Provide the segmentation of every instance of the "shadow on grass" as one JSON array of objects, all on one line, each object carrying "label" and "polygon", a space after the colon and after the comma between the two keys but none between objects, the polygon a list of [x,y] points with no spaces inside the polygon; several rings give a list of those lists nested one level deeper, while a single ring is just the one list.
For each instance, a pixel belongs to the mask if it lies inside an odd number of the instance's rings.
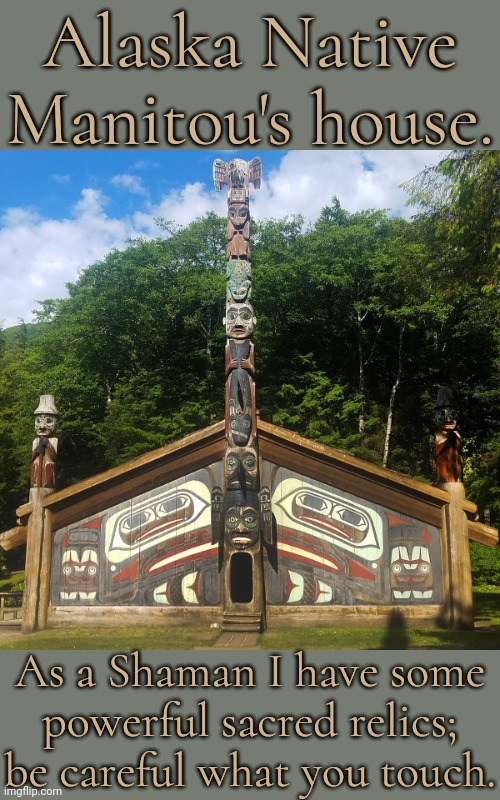
[{"label": "shadow on grass", "polygon": [[409,648],[409,638],[406,629],[406,622],[404,616],[400,610],[394,610],[390,614],[386,630],[380,649],[396,649],[401,650]]}]

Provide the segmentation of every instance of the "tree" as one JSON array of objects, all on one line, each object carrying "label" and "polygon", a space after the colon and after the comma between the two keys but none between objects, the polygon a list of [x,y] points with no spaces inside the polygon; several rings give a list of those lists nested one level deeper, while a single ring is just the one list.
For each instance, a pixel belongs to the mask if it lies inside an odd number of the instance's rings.
[{"label": "tree", "polygon": [[409,203],[421,208],[421,214],[439,247],[435,250],[440,274],[435,274],[443,286],[447,283],[450,291],[454,281],[478,283],[487,291],[493,291],[498,286],[500,245],[500,151],[490,150],[468,150],[453,152],[434,167],[427,168],[414,179],[405,185],[410,194]]}]

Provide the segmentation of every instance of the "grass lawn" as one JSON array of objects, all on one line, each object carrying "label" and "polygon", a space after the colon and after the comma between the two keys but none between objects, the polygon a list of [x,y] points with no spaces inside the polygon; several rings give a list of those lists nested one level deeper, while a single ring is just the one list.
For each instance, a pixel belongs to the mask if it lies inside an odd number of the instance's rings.
[{"label": "grass lawn", "polygon": [[50,629],[32,634],[22,635],[18,629],[15,633],[12,627],[0,628],[0,650],[95,650],[126,651],[138,649],[143,650],[188,650],[213,644],[218,637],[219,632],[206,628],[168,627],[139,627],[99,628],[83,628]]},{"label": "grass lawn", "polygon": [[[496,587],[482,587],[474,592],[476,630],[462,632],[439,629],[391,629],[382,627],[296,628],[269,630],[260,636],[256,648],[267,650],[320,649],[338,650],[403,649],[500,649],[500,589]],[[147,650],[186,650],[209,647],[218,639],[219,632],[207,627],[170,627],[165,626],[91,629],[83,628],[51,629],[29,635],[22,635],[19,630],[9,626],[2,626],[0,630],[0,650],[97,650],[124,651],[136,649]]]}]

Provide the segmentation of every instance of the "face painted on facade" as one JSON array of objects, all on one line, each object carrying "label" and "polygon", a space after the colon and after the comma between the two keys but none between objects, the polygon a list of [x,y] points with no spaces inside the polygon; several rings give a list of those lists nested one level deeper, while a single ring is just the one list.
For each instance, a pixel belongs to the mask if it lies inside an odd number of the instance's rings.
[{"label": "face painted on facade", "polygon": [[254,490],[257,490],[258,468],[257,454],[255,448],[248,447],[246,448],[233,448],[226,451],[225,458],[225,469],[226,489],[230,489],[234,490],[244,487]]},{"label": "face painted on facade", "polygon": [[259,515],[257,510],[249,505],[235,505],[230,507],[226,510],[225,517],[225,534],[227,542],[234,547],[238,549],[242,549],[250,547],[257,543],[259,535]]},{"label": "face painted on facade", "polygon": [[96,548],[69,548],[63,551],[61,572],[62,577],[61,600],[93,600],[97,597],[98,581],[98,554]]},{"label": "face painted on facade", "polygon": [[228,306],[225,320],[227,337],[236,339],[245,339],[253,334],[256,321],[254,315],[251,305],[247,303],[243,303],[240,305],[232,304]]},{"label": "face painted on facade", "polygon": [[72,529],[63,539],[61,551],[60,582],[60,599],[64,601],[74,601],[85,602],[94,601],[98,595],[99,572],[98,536],[95,530],[83,529]]},{"label": "face painted on facade", "polygon": [[390,554],[390,583],[393,602],[418,602],[431,601],[433,597],[433,575],[430,550],[423,540],[421,533],[414,535],[410,533],[405,534],[404,529],[401,540],[391,545]]},{"label": "face painted on facade", "polygon": [[44,437],[51,438],[55,434],[58,422],[58,417],[53,414],[42,414],[35,414],[35,431],[38,437]]}]

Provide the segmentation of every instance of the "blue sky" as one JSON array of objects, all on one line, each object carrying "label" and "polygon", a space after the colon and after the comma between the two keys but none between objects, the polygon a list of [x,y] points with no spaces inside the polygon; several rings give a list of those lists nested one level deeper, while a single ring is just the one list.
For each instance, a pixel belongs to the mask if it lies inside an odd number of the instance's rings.
[{"label": "blue sky", "polygon": [[161,217],[184,225],[211,209],[225,215],[225,193],[215,193],[212,182],[212,164],[215,157],[263,158],[264,185],[252,198],[252,215],[257,218],[282,217],[295,213],[302,213],[308,221],[315,221],[322,207],[336,194],[346,209],[353,211],[369,208],[388,208],[392,214],[409,216],[412,211],[405,207],[406,196],[397,185],[411,178],[427,165],[436,163],[444,155],[443,151],[382,150],[333,152],[299,151],[235,151],[195,150],[174,152],[164,151],[0,151],[0,173],[2,177],[0,200],[0,320],[6,327],[30,320],[37,301],[66,296],[66,283],[75,281],[81,271],[114,248],[123,249],[129,240],[139,236],[154,237],[160,234],[154,218]]}]

